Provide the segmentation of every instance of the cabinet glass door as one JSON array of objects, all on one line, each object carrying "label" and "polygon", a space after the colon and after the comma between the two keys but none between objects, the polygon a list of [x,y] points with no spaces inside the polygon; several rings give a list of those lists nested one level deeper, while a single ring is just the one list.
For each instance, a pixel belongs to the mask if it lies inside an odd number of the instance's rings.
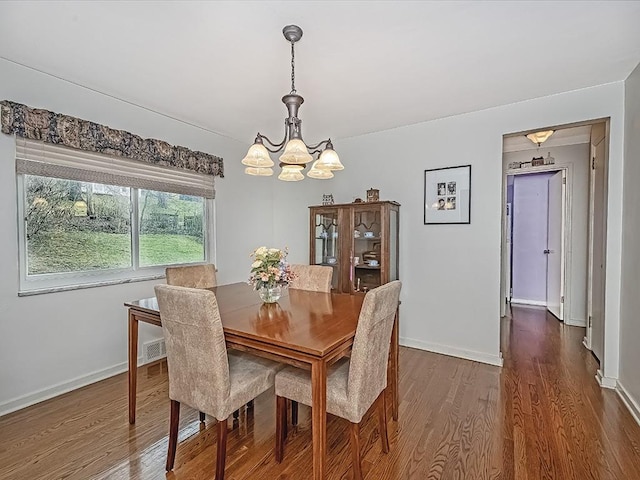
[{"label": "cabinet glass door", "polygon": [[339,248],[338,235],[338,210],[329,212],[316,213],[314,224],[314,256],[313,263],[319,265],[332,266],[334,270],[332,281],[332,289],[337,289],[340,276],[339,266],[341,259],[341,253]]},{"label": "cabinet glass door", "polygon": [[366,292],[381,285],[382,251],[383,231],[381,215],[382,209],[378,208],[364,209],[358,208],[354,210],[353,253],[353,276],[352,280],[354,291]]}]

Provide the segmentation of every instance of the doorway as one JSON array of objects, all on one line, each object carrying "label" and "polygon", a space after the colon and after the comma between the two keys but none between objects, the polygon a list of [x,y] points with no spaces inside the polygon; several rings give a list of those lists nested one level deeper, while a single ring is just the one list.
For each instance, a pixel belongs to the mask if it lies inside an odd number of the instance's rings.
[{"label": "doorway", "polygon": [[[518,290],[511,291],[512,284],[518,280],[511,275],[517,261],[512,254],[515,227],[513,221],[517,215],[512,195],[509,191],[519,178],[557,171],[565,171],[565,190],[563,230],[560,235],[560,243],[564,248],[564,260],[560,262],[561,275],[552,274],[549,279],[560,277],[559,281],[564,282],[560,299],[560,308],[552,312],[568,325],[586,327],[584,345],[591,350],[598,359],[602,360],[604,355],[604,324],[605,272],[607,191],[608,119],[604,119],[563,126],[546,128],[554,132],[546,141],[536,144],[525,136],[530,132],[522,132],[503,136],[503,197],[501,315],[505,315],[509,300],[518,300]],[[549,304],[549,295],[545,294],[539,304]],[[549,212],[555,211],[549,206]]]}]

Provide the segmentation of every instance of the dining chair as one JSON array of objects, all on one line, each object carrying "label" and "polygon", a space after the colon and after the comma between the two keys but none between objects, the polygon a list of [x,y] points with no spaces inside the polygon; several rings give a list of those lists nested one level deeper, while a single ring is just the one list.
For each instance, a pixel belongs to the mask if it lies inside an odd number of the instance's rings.
[{"label": "dining chair", "polygon": [[206,264],[202,265],[195,265],[168,267],[165,272],[167,284],[192,288],[211,288],[217,285],[215,266],[212,264]]},{"label": "dining chair", "polygon": [[[387,430],[385,393],[387,385],[387,365],[393,325],[399,302],[401,282],[396,280],[371,290],[366,295],[361,308],[350,358],[341,359],[329,368],[327,373],[326,396],[327,412],[348,420],[350,424],[350,438],[354,475],[354,479],[362,479],[359,430],[361,421],[367,413],[377,408],[378,414],[380,435],[383,453],[388,453],[389,449]],[[279,463],[283,457],[286,432],[286,398],[310,406],[312,402],[311,375],[309,371],[293,367],[287,367],[276,374],[275,385],[277,410],[276,419],[276,459]]]},{"label": "dining chair", "polygon": [[293,264],[290,266],[294,277],[289,286],[290,289],[295,289],[320,292],[325,292],[330,293],[333,273],[333,268],[328,266]]},{"label": "dining chair", "polygon": [[217,445],[216,480],[223,480],[226,456],[227,420],[232,412],[273,386],[275,373],[280,367],[279,363],[246,354],[239,355],[227,351],[223,329],[215,294],[207,290],[157,284],[155,291],[162,320],[162,328],[166,345],[171,410],[168,451],[166,465],[167,472],[173,469],[176,453],[180,407],[183,403],[217,419]]},{"label": "dining chair", "polygon": [[[328,266],[316,265],[292,264],[290,266],[293,275],[293,279],[289,285],[289,289],[322,292],[330,293],[333,273],[333,268]],[[291,405],[291,410],[292,424],[297,426],[298,420],[298,403],[292,400]]]},{"label": "dining chair", "polygon": [[[166,283],[170,285],[192,288],[211,288],[217,285],[215,265],[211,264],[206,264],[202,265],[195,265],[168,267],[165,269]],[[205,422],[205,414],[201,411],[198,416],[201,422]],[[233,415],[234,419],[239,418],[239,411],[235,411]],[[253,403],[246,405],[252,409]]]}]

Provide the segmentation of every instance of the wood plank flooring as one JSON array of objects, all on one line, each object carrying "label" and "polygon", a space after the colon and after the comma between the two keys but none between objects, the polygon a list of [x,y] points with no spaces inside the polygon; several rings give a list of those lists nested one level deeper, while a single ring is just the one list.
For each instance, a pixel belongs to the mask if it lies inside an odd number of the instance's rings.
[{"label": "wood plank flooring", "polygon": [[[422,479],[623,480],[640,479],[640,429],[614,391],[600,389],[594,378],[597,362],[581,343],[585,329],[565,326],[539,309],[513,307],[512,318],[503,319],[502,341],[505,365],[501,368],[407,348],[400,351],[400,422],[389,421],[390,454],[381,453],[375,414],[362,425],[363,473],[367,479]],[[0,418],[0,480],[70,479],[149,480],[212,480],[215,464],[215,423],[199,424],[197,412],[183,408],[175,470],[167,474],[164,470],[166,456],[169,410],[166,364],[160,363],[139,369],[137,424],[130,426],[127,420],[127,375],[120,375]],[[305,480],[311,477],[310,409],[300,405],[299,425],[290,432],[282,464],[274,462],[275,404],[272,390],[256,399],[254,411],[242,410],[239,423],[229,425],[226,478],[230,480],[255,479]],[[348,479],[352,476],[347,422],[330,416],[328,424],[329,479]]]}]

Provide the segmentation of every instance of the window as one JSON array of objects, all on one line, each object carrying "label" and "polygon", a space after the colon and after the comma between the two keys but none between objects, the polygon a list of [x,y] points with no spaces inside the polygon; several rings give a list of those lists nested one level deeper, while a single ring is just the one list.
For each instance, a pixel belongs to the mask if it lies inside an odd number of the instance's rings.
[{"label": "window", "polygon": [[139,265],[144,266],[151,266],[201,262],[205,260],[204,236],[205,216],[204,199],[199,197],[147,190],[138,190],[139,244]]},{"label": "window", "polygon": [[83,182],[28,175],[24,177],[25,196],[26,266],[27,276],[94,271],[132,267],[130,204],[130,189]]},{"label": "window", "polygon": [[[128,178],[125,186],[106,182],[87,181],[82,179],[83,175],[57,167],[54,171],[57,176],[34,174],[43,172],[42,162],[19,162],[30,153],[18,150],[18,171],[20,263],[21,271],[20,294],[26,294],[91,285],[161,277],[167,265],[208,262],[213,228],[213,199],[187,193],[191,191],[202,193],[201,189],[173,185],[169,182],[134,182]],[[147,176],[159,167],[142,165]],[[70,150],[59,145],[47,148]],[[161,188],[140,188],[140,184]],[[78,156],[86,153],[72,151],[72,155]],[[68,178],[64,178],[60,173],[68,173]],[[186,182],[181,172],[180,181]],[[91,180],[97,171],[92,170]]]}]

